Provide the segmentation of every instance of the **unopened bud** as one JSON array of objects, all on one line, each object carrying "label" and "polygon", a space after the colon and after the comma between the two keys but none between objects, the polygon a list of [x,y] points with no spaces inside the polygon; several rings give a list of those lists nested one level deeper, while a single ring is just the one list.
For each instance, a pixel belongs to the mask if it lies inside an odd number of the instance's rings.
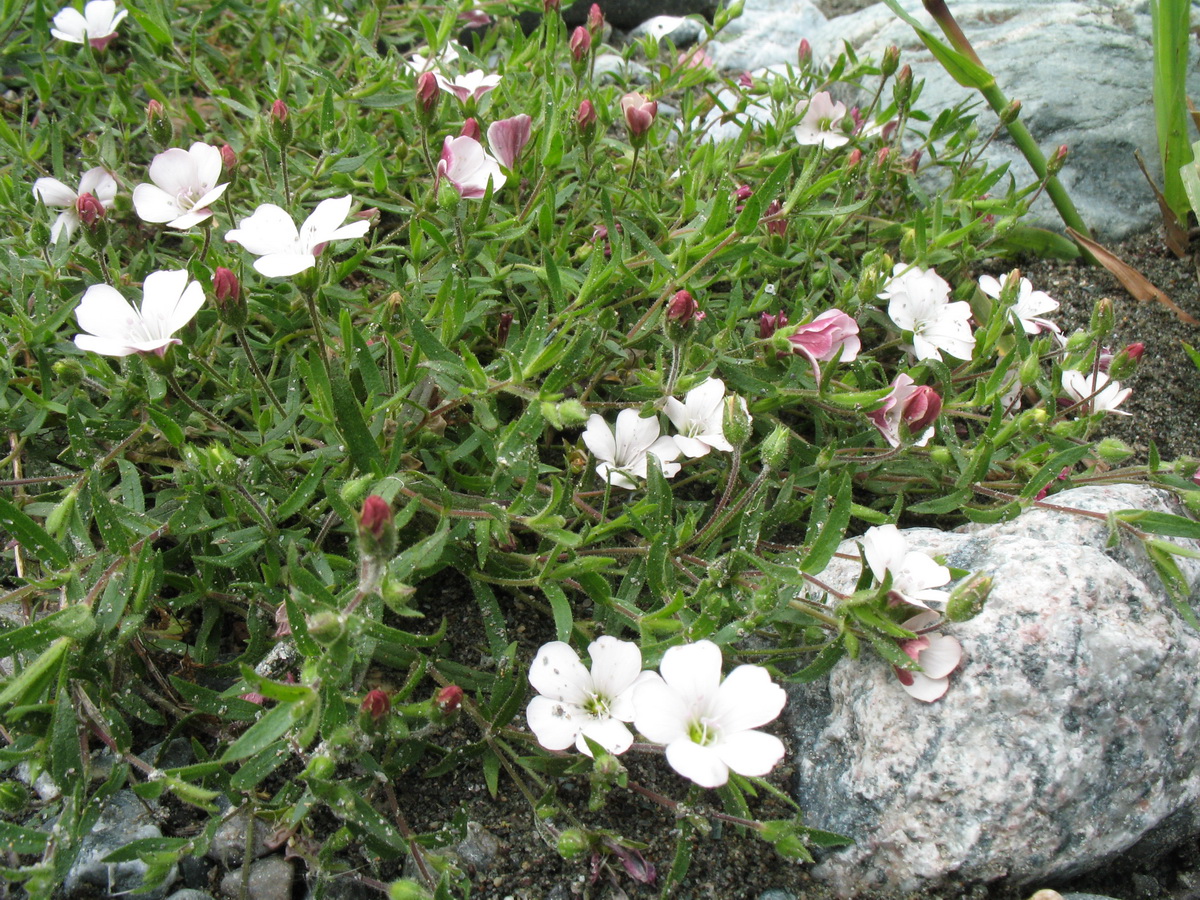
[{"label": "unopened bud", "polygon": [[429,900],[433,895],[417,881],[410,879],[401,879],[388,884],[388,900]]},{"label": "unopened bud", "polygon": [[992,588],[992,577],[984,575],[975,575],[960,583],[952,592],[946,604],[945,613],[947,619],[954,622],[964,622],[974,618],[982,611]]},{"label": "unopened bud", "polygon": [[807,39],[801,39],[797,51],[797,56],[798,64],[801,69],[807,68],[812,62],[812,51],[810,43]]},{"label": "unopened bud", "polygon": [[290,143],[293,135],[293,127],[290,122],[290,112],[286,103],[281,99],[276,99],[272,105],[270,112],[270,128],[271,134],[276,143],[283,147]]},{"label": "unopened bud", "polygon": [[1097,301],[1094,306],[1089,327],[1094,337],[1104,337],[1112,331],[1115,321],[1115,314],[1113,301],[1106,297]]},{"label": "unopened bud", "polygon": [[512,313],[508,312],[504,312],[499,315],[497,327],[496,338],[497,346],[503,347],[507,342],[514,317]]},{"label": "unopened bud", "polygon": [[693,322],[705,319],[705,313],[701,310],[692,295],[687,290],[679,290],[669,303],[666,314],[667,319],[683,325],[687,325]]},{"label": "unopened bud", "polygon": [[1068,155],[1068,145],[1062,144],[1056,151],[1047,162],[1047,174],[1050,176],[1055,176],[1060,172],[1064,165]]},{"label": "unopened bud", "polygon": [[581,140],[585,146],[590,145],[596,136],[597,126],[597,114],[594,106],[590,100],[582,100],[575,116],[575,125]]},{"label": "unopened bud", "polygon": [[851,169],[857,167],[861,161],[862,157],[862,151],[857,147],[852,150],[848,156],[845,164],[846,168]]},{"label": "unopened bud", "polygon": [[219,149],[222,161],[222,166],[225,172],[226,176],[232,176],[237,167],[238,159],[236,152],[228,143],[224,143]]},{"label": "unopened bud", "polygon": [[86,227],[91,228],[105,216],[105,209],[102,203],[92,194],[87,191],[78,196],[76,203],[76,211],[82,224]]},{"label": "unopened bud", "polygon": [[386,716],[391,710],[391,701],[387,693],[379,689],[374,689],[367,693],[361,704],[360,711],[373,721],[378,722]]},{"label": "unopened bud", "polygon": [[464,122],[460,131],[460,137],[468,137],[478,142],[482,141],[481,129],[477,120],[473,117],[468,117]]},{"label": "unopened bud", "polygon": [[153,141],[162,146],[168,146],[173,141],[173,129],[163,104],[157,100],[153,99],[148,102],[146,109],[147,123],[148,130]]},{"label": "unopened bud", "polygon": [[566,829],[559,834],[556,843],[557,852],[565,859],[571,859],[588,851],[592,843],[584,832],[578,829]]},{"label": "unopened bud", "polygon": [[1108,437],[1102,439],[1095,445],[1098,456],[1105,462],[1111,465],[1118,465],[1133,455],[1134,451],[1128,444],[1116,438]]},{"label": "unopened bud", "polygon": [[219,317],[223,323],[236,330],[244,327],[248,317],[247,305],[242,297],[239,279],[233,271],[224,267],[217,267],[213,275],[213,291]]},{"label": "unopened bud", "polygon": [[72,357],[65,357],[54,363],[52,370],[57,379],[65,386],[72,387],[81,383],[84,376],[84,371],[79,361]]},{"label": "unopened bud", "polygon": [[423,121],[428,123],[435,117],[441,98],[442,93],[434,73],[429,71],[421,73],[417,78],[415,95],[419,114]]},{"label": "unopened bud", "polygon": [[600,6],[596,3],[592,3],[589,9],[586,23],[588,30],[592,33],[593,37],[599,37],[603,30],[604,24],[604,16]]},{"label": "unopened bud", "polygon": [[782,210],[782,203],[776,198],[767,206],[762,219],[769,235],[776,235],[781,236],[786,234],[787,228],[787,224],[786,220],[780,217]]},{"label": "unopened bud", "polygon": [[906,109],[913,89],[913,74],[910,66],[906,64],[897,72],[893,86],[893,97],[898,108],[902,111]]},{"label": "unopened bud", "polygon": [[397,537],[391,508],[387,501],[377,495],[370,495],[364,499],[358,523],[359,548],[362,555],[378,560],[390,559],[395,553]]},{"label": "unopened bud", "polygon": [[754,77],[747,71],[743,71],[738,78],[738,86],[745,90],[751,90],[754,86]]},{"label": "unopened bud", "polygon": [[320,611],[309,616],[306,621],[309,636],[318,642],[327,646],[333,643],[345,633],[346,623],[343,618],[330,611]]},{"label": "unopened bud", "polygon": [[884,52],[881,61],[881,73],[884,78],[888,78],[896,72],[899,66],[900,54],[900,50],[898,46],[894,45],[889,45]]},{"label": "unopened bud", "polygon": [[447,716],[455,712],[460,708],[464,695],[463,689],[457,685],[451,684],[439,689],[434,698],[434,705],[441,715]]},{"label": "unopened bud", "polygon": [[764,441],[761,448],[761,457],[764,466],[774,471],[780,471],[788,462],[790,446],[790,431],[786,426],[778,425],[772,433]]},{"label": "unopened bud", "polygon": [[761,314],[759,324],[759,336],[761,340],[766,340],[772,337],[776,331],[785,327],[788,323],[788,318],[782,310],[774,315],[770,314],[765,311]]},{"label": "unopened bud", "polygon": [[1019,117],[1021,109],[1021,101],[1017,99],[1013,99],[1001,112],[999,116],[1000,122],[1006,126],[1012,123]]},{"label": "unopened bud", "polygon": [[742,396],[734,394],[727,397],[724,402],[723,419],[722,427],[725,438],[735,447],[740,447],[745,445],[752,433],[752,420],[746,401]]},{"label": "unopened bud", "polygon": [[1116,354],[1112,359],[1107,369],[1107,373],[1112,380],[1122,380],[1135,372],[1146,348],[1143,342],[1137,342],[1128,345]]},{"label": "unopened bud", "polygon": [[561,6],[561,0],[543,0],[543,8],[545,13],[558,12]]},{"label": "unopened bud", "polygon": [[589,54],[592,43],[591,32],[583,26],[577,26],[572,32],[568,42],[569,49],[575,62],[580,63],[585,61]]}]

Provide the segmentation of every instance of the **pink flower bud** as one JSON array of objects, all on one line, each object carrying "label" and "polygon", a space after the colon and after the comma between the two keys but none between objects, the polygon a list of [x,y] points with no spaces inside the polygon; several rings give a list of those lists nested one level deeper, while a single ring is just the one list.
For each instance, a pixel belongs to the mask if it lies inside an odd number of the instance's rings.
[{"label": "pink flower bud", "polygon": [[1056,175],[1062,169],[1068,155],[1068,146],[1063,143],[1055,152],[1047,162],[1047,173],[1050,175]]},{"label": "pink flower bud", "polygon": [[626,94],[621,98],[620,105],[631,140],[644,139],[654,122],[657,112],[657,102],[649,100],[639,92],[631,92]]},{"label": "pink flower bud", "polygon": [[587,20],[587,29],[595,36],[599,35],[602,31],[604,26],[604,18],[602,10],[597,3],[592,3],[589,9]]},{"label": "pink flower bud", "polygon": [[439,712],[445,716],[458,710],[462,702],[464,694],[463,689],[456,685],[447,685],[437,692],[434,699],[434,703]]},{"label": "pink flower bud", "polygon": [[561,8],[561,0],[543,0],[543,8],[545,13],[556,12]]},{"label": "pink flower bud", "polygon": [[900,373],[892,383],[892,391],[884,400],[883,406],[867,415],[891,447],[900,447],[902,443],[901,424],[917,446],[924,446],[932,435],[931,426],[939,415],[942,407],[942,398],[929,386],[917,386],[911,377],[905,373]]},{"label": "pink flower bud", "polygon": [[214,298],[220,306],[232,301],[236,302],[240,297],[240,283],[236,274],[230,269],[223,267],[217,267],[213,275],[213,284]]},{"label": "pink flower bud", "polygon": [[776,314],[772,315],[765,311],[760,315],[759,330],[759,335],[760,339],[765,340],[769,338],[778,330],[784,327],[789,323],[786,315],[782,310]]},{"label": "pink flower bud", "polygon": [[734,198],[737,203],[742,204],[753,195],[753,189],[748,185],[739,185],[734,192]]},{"label": "pink flower bud", "polygon": [[378,722],[386,716],[391,710],[391,701],[389,697],[383,690],[373,689],[367,693],[361,704],[361,712],[369,716],[373,721]]},{"label": "pink flower bud", "polygon": [[105,209],[102,203],[90,192],[84,192],[78,196],[75,206],[80,221],[89,228],[95,225],[97,221],[105,217]]},{"label": "pink flower bud", "polygon": [[468,117],[464,122],[460,131],[460,137],[468,137],[478,142],[482,141],[482,135],[480,127],[477,121],[474,117]]},{"label": "pink flower bud", "polygon": [[364,501],[359,521],[360,530],[371,535],[376,540],[381,539],[392,520],[392,514],[390,506],[387,501],[377,495],[370,495]]},{"label": "pink flower bud", "polygon": [[568,44],[573,57],[576,62],[581,62],[586,58],[590,51],[592,43],[592,37],[590,32],[583,26],[577,26],[572,32]]},{"label": "pink flower bud", "polygon": [[831,309],[818,315],[813,321],[797,327],[786,339],[792,352],[808,359],[813,366],[815,378],[819,380],[820,374],[818,363],[829,361],[837,357],[842,362],[849,362],[855,359],[861,348],[858,323],[851,317],[839,309]]},{"label": "pink flower bud", "polygon": [[147,103],[146,110],[147,119],[152,120],[161,117],[165,115],[165,109],[162,103],[156,99],[152,99]]},{"label": "pink flower bud", "polygon": [[920,435],[933,424],[940,414],[942,406],[942,399],[931,386],[918,386],[909,396],[903,406],[901,419],[911,434]]},{"label": "pink flower bud", "polygon": [[753,88],[754,84],[754,80],[752,76],[748,71],[745,71],[738,76],[738,85],[742,88],[746,90]]},{"label": "pink flower bud", "polygon": [[812,62],[812,51],[810,43],[807,39],[802,39],[798,47],[797,56],[800,67],[806,67]]},{"label": "pink flower bud", "polygon": [[416,81],[416,97],[418,106],[421,113],[426,116],[431,116],[436,110],[441,97],[441,90],[433,72],[427,71],[420,74]]},{"label": "pink flower bud", "polygon": [[906,163],[914,174],[918,172],[922,156],[922,152],[920,148],[916,148],[906,161]]},{"label": "pink flower bud", "polygon": [[581,102],[576,115],[576,126],[581,130],[585,130],[595,126],[597,119],[597,114],[594,106],[591,101],[586,99]]},{"label": "pink flower bud", "polygon": [[861,162],[862,156],[861,150],[854,148],[848,156],[846,163],[847,168],[852,168],[857,166]]},{"label": "pink flower bud", "polygon": [[274,119],[282,124],[287,122],[290,112],[286,103],[281,99],[276,99],[271,108],[271,115]]},{"label": "pink flower bud", "polygon": [[882,168],[887,165],[890,153],[890,147],[882,147],[876,152],[875,163],[877,167]]},{"label": "pink flower bud", "polygon": [[222,165],[227,174],[234,171],[238,163],[238,158],[236,152],[227,142],[220,147],[220,152],[222,160]]},{"label": "pink flower bud", "polygon": [[705,318],[705,313],[699,307],[692,295],[687,290],[679,290],[669,303],[666,314],[667,320],[686,326]]},{"label": "pink flower bud", "polygon": [[496,342],[498,346],[504,347],[508,339],[512,323],[514,319],[513,314],[509,312],[505,312],[500,314],[497,327]]},{"label": "pink flower bud", "polygon": [[1146,345],[1142,342],[1135,342],[1126,346],[1125,353],[1133,362],[1139,362],[1143,355]]},{"label": "pink flower bud", "polygon": [[778,218],[782,210],[782,203],[777,199],[771,201],[766,210],[762,220],[766,227],[768,234],[781,236],[785,234],[787,229],[787,224],[784,219]]}]

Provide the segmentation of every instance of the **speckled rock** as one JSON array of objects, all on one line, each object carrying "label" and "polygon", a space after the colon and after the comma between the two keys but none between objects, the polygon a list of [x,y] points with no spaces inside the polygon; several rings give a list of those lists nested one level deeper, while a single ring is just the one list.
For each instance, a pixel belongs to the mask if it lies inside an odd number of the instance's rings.
[{"label": "speckled rock", "polygon": [[[294,875],[293,866],[279,855],[259,859],[251,864],[246,890],[247,900],[291,900]],[[242,879],[243,873],[241,868],[229,871],[221,881],[221,892],[225,897],[236,898],[241,896]]]},{"label": "speckled rock", "polygon": [[[132,791],[124,790],[108,798],[92,830],[83,838],[79,852],[64,881],[62,892],[65,898],[87,898],[98,896],[97,891],[113,894],[125,894],[142,887],[147,867],[141,860],[113,863],[103,862],[105,858],[135,840],[163,837],[151,814]],[[138,896],[153,900],[161,900],[178,877],[177,869],[173,866],[163,885]]]},{"label": "speckled rock", "polygon": [[[798,748],[798,799],[809,823],[854,837],[857,845],[828,855],[814,871],[844,897],[869,889],[901,893],[956,881],[985,882],[1001,878],[1029,888],[1098,867],[1164,830],[1183,837],[1200,833],[1200,695],[1195,686],[1200,666],[1200,635],[1183,624],[1138,541],[1126,536],[1110,548],[1104,513],[1127,508],[1179,512],[1167,493],[1132,485],[1071,489],[1048,498],[1055,505],[1102,514],[1090,517],[1036,508],[1007,523],[952,532],[919,529],[907,532],[911,548],[944,555],[947,565],[994,576],[994,589],[983,614],[969,622],[945,626],[963,645],[964,659],[944,699],[924,704],[902,691],[890,667],[869,654],[839,663],[828,681],[797,690],[789,704]],[[837,559],[822,577],[835,587],[851,588],[859,567]],[[1178,560],[1191,585],[1200,584],[1197,560]]]}]

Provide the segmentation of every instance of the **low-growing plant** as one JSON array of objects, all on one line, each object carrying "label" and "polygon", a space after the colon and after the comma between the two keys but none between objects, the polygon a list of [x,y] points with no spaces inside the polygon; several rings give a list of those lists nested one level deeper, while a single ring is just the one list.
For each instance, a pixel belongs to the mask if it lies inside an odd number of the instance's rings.
[{"label": "low-growing plant", "polygon": [[[792,860],[840,839],[809,822],[768,776],[785,745],[765,730],[787,699],[776,681],[811,681],[867,646],[897,669],[897,687],[928,703],[945,694],[961,654],[952,626],[981,610],[990,582],[909,550],[897,523],[997,522],[1067,486],[1137,479],[1197,498],[1193,463],[1125,465],[1129,448],[1095,434],[1126,395],[1139,350],[1108,351],[1112,305],[1101,302],[1089,328],[1067,335],[1053,319],[1057,303],[1017,274],[976,279],[1044,183],[1022,186],[977,159],[982,123],[962,106],[930,118],[919,110],[920,83],[892,50],[877,63],[844,54],[827,70],[805,58],[787,72],[728,78],[668,44],[630,45],[607,81],[589,77],[605,36],[598,10],[572,34],[551,14],[527,35],[505,13],[455,42],[479,11],[375,4],[335,15],[302,3],[141,3],[121,13],[92,0],[83,20],[36,5],[8,20],[4,64],[17,73],[0,128],[7,380],[0,401],[9,447],[0,516],[7,531],[0,766],[46,788],[41,800],[10,781],[0,831],[10,850],[3,876],[42,897],[65,879],[106,798],[127,786],[148,802],[170,796],[197,809],[198,829],[135,842],[108,859],[142,859],[151,885],[182,855],[204,853],[232,809],[267,819],[317,881],[365,864],[357,879],[396,896],[465,895],[470,879],[403,811],[404,785],[474,766],[493,795],[504,779],[529,801],[535,832],[562,853],[671,890],[686,877],[692,836],[716,819],[759,835]],[[676,857],[656,875],[638,835],[606,831],[593,815],[612,790],[633,791],[676,812]],[[1146,540],[1184,615],[1191,615],[1167,534],[1200,535],[1188,518],[1116,514],[1113,528]],[[661,756],[683,779],[674,798],[637,783],[620,758],[629,749]],[[863,573],[853,593],[836,592],[820,574],[859,535]],[[577,809],[556,789],[564,775],[591,784],[589,809]],[[157,748],[184,739],[193,761],[163,768]],[[630,81],[639,48],[648,50],[643,84]],[[859,89],[858,108],[833,99]]]}]

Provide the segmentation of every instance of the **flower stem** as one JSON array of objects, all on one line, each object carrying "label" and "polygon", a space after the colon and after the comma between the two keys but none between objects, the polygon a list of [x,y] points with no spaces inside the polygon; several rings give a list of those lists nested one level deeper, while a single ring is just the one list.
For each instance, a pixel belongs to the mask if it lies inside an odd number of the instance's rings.
[{"label": "flower stem", "polygon": [[237,337],[253,373],[265,390],[271,402],[281,416],[285,414],[285,410],[256,361],[247,338],[244,328],[237,328]]},{"label": "flower stem", "polygon": [[328,357],[326,344],[315,298],[316,288],[305,292],[305,298],[316,340],[321,364],[325,371],[327,382],[330,378]]},{"label": "flower stem", "polygon": [[168,384],[179,399],[209,422],[214,424],[227,433],[233,435],[231,429],[221,420],[190,397],[178,382],[173,370],[167,369],[164,374]]}]

